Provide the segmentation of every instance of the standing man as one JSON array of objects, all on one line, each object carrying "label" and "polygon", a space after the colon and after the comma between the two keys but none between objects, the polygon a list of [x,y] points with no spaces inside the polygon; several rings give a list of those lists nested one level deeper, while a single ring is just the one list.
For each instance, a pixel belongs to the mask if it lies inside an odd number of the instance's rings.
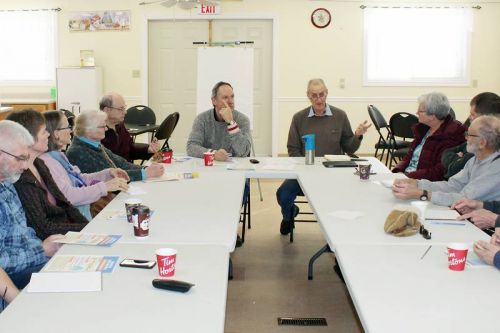
[{"label": "standing man", "polygon": [[104,96],[103,96],[99,104],[100,109],[108,115],[106,122],[107,130],[106,128],[105,137],[101,142],[105,147],[109,149],[114,153],[125,158],[128,162],[132,162],[137,159],[146,160],[159,150],[159,143],[155,140],[149,144],[134,143],[130,134],[126,128],[124,123],[124,119],[127,112],[127,107],[124,99],[120,94],[114,93],[110,93]]},{"label": "standing man", "polygon": [[29,148],[34,142],[33,137],[22,125],[8,120],[0,121],[0,267],[7,273],[18,288],[24,288],[28,283],[33,272],[38,272],[48,260],[59,248],[59,244],[53,242],[63,235],[51,235],[43,241],[37,238],[33,229],[28,227],[24,210],[16,190],[13,185],[29,166]]},{"label": "standing man", "polygon": [[234,93],[232,87],[229,83],[220,81],[213,87],[211,97],[214,108],[206,111],[200,114],[195,118],[191,132],[187,142],[187,152],[188,156],[202,158],[204,153],[212,150],[216,161],[226,161],[230,156],[241,157],[249,156],[251,147],[250,138],[250,123],[248,117],[242,113],[234,110]]},{"label": "standing man", "polygon": [[[322,79],[313,79],[309,81],[307,89],[307,96],[311,102],[311,106],[295,114],[290,127],[287,145],[289,156],[294,157],[304,156],[305,152],[302,136],[308,134],[315,134],[315,147],[317,156],[323,156],[326,154],[353,154],[359,147],[363,136],[371,125],[366,120],[358,126],[353,134],[347,115],[343,110],[327,104],[328,89]],[[281,208],[283,219],[281,223],[280,230],[281,234],[286,235],[291,232],[292,224],[292,219],[298,214],[299,209],[294,203],[295,198],[299,195],[304,195],[297,180],[286,180],[277,191],[277,200]]]}]

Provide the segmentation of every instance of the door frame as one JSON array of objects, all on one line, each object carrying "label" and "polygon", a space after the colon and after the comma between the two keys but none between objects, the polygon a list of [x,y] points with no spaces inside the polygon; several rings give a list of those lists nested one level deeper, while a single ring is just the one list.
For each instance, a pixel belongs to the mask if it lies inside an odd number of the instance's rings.
[{"label": "door frame", "polygon": [[278,114],[277,113],[276,82],[276,62],[277,56],[278,34],[277,30],[278,24],[278,18],[273,15],[244,15],[234,15],[222,16],[212,15],[180,17],[176,15],[163,15],[161,16],[145,16],[143,22],[143,31],[144,36],[143,41],[143,55],[142,70],[143,104],[147,105],[149,98],[149,89],[148,85],[149,67],[148,61],[149,57],[149,47],[148,43],[149,39],[149,31],[148,26],[150,21],[175,21],[214,20],[270,20],[272,23],[272,48],[271,52],[272,56],[271,62],[272,68],[271,74],[272,78],[271,90],[271,103],[272,113],[271,118],[272,156],[277,157],[278,150],[277,125]]}]

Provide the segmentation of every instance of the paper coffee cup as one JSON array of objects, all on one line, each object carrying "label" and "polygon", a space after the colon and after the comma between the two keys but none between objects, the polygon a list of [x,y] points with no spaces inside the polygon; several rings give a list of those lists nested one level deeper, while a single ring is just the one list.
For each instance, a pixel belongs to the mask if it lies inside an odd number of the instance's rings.
[{"label": "paper coffee cup", "polygon": [[368,180],[370,176],[371,164],[358,164],[359,175],[361,180]]},{"label": "paper coffee cup", "polygon": [[175,270],[177,251],[176,249],[168,248],[161,248],[156,250],[157,261],[159,274],[162,277],[170,277],[175,274]]},{"label": "paper coffee cup", "polygon": [[425,222],[425,214],[428,204],[428,202],[424,201],[412,201],[411,204],[411,206],[415,207],[418,211],[419,218],[423,224],[424,220]]},{"label": "paper coffee cup", "polygon": [[173,152],[172,150],[164,150],[166,151],[162,151],[162,163],[169,164],[172,162]]},{"label": "paper coffee cup", "polygon": [[131,214],[133,206],[134,207],[136,207],[142,204],[142,200],[137,198],[129,198],[124,201],[125,205],[127,220],[130,223],[132,223],[132,214]]},{"label": "paper coffee cup", "polygon": [[205,152],[204,155],[204,162],[205,166],[213,166],[214,157],[214,153],[210,152]]},{"label": "paper coffee cup", "polygon": [[451,243],[447,245],[448,251],[448,266],[450,270],[457,271],[463,271],[465,267],[468,250],[468,245],[463,243]]}]

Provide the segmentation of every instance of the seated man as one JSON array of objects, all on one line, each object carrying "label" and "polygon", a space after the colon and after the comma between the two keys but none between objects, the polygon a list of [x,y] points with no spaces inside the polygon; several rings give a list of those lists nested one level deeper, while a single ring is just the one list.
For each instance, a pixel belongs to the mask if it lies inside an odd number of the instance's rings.
[{"label": "seated man", "polygon": [[203,158],[203,154],[209,151],[213,151],[215,160],[220,161],[226,161],[230,156],[239,157],[246,157],[250,155],[251,144],[250,141],[250,123],[248,117],[234,109],[234,93],[232,87],[229,83],[220,81],[212,89],[211,99],[214,108],[206,111],[198,115],[195,119],[187,143],[187,154],[192,157]]},{"label": "seated man", "polygon": [[133,181],[143,180],[161,176],[165,170],[161,164],[154,163],[145,168],[134,164],[115,154],[103,146],[100,142],[105,136],[106,122],[107,114],[101,111],[88,110],[81,113],[76,119],[74,132],[75,136],[66,153],[70,163],[76,165],[84,173],[89,173],[98,172],[108,168],[120,168],[126,171],[129,177]]},{"label": "seated man", "polygon": [[[353,134],[351,126],[346,113],[342,110],[327,104],[328,89],[322,79],[313,79],[309,81],[307,88],[307,95],[312,105],[305,109],[296,113],[293,117],[289,132],[287,146],[289,156],[294,157],[304,156],[305,154],[302,136],[308,134],[315,134],[315,152],[316,156],[323,156],[326,154],[353,154],[359,147],[363,136],[371,125],[366,121],[359,125]],[[277,200],[281,208],[283,219],[280,226],[280,230],[281,234],[286,235],[291,232],[292,224],[292,219],[298,214],[299,208],[293,203],[296,197],[303,194],[299,184],[296,180],[285,180],[277,192]]]},{"label": "seated man", "polygon": [[59,244],[53,242],[63,235],[53,235],[47,238],[42,242],[37,238],[33,229],[27,226],[26,217],[17,193],[13,185],[19,178],[23,171],[28,168],[29,148],[34,142],[33,138],[23,126],[11,121],[5,120],[0,122],[0,267],[7,272],[17,288],[24,288],[28,283],[33,272],[38,272],[47,261],[47,257],[52,257],[59,248]]},{"label": "seated man", "polygon": [[[462,170],[468,160],[473,157],[473,154],[467,152],[466,147],[466,143],[448,149],[443,152],[441,160],[441,163],[444,169],[444,178],[448,179],[457,173]],[[500,98],[497,94],[489,92],[485,92],[477,95],[470,101],[470,116],[468,120],[472,121],[476,118],[482,115],[500,115]]]},{"label": "seated man", "polygon": [[443,167],[441,164],[441,156],[443,151],[448,148],[453,147],[465,141],[464,134],[465,129],[460,122],[452,119],[448,98],[442,93],[433,92],[428,94],[423,95],[418,98],[419,104],[417,114],[420,123],[413,127],[414,139],[406,155],[396,166],[392,171],[395,172],[404,172],[407,177],[418,179],[427,179],[431,181],[436,181],[443,180]]},{"label": "seated man", "polygon": [[410,199],[419,198],[422,200],[426,200],[430,199],[434,204],[447,206],[451,206],[454,202],[463,197],[471,199],[482,200],[500,200],[500,118],[493,116],[482,116],[477,118],[472,122],[466,135],[467,141],[467,151],[475,156],[468,161],[463,170],[458,173],[447,181],[432,182],[428,180],[424,180],[406,179],[396,180],[392,188],[394,196],[401,199]]},{"label": "seated man", "polygon": [[159,150],[159,143],[155,140],[150,144],[134,143],[130,134],[124,124],[124,119],[127,112],[127,108],[123,97],[116,93],[110,93],[104,96],[103,96],[99,104],[100,110],[104,112],[108,115],[106,122],[107,128],[105,132],[105,137],[101,140],[101,144],[103,145],[114,153],[126,159],[127,161],[132,162],[137,159],[143,160],[147,160],[155,153]]},{"label": "seated man", "polygon": [[[2,294],[0,294],[0,299],[1,297],[3,301],[2,303],[6,302],[7,304],[12,302],[12,301],[19,293],[19,291],[7,274],[1,267],[0,270],[0,291],[2,291]],[[0,313],[3,309],[3,308],[0,304]]]}]

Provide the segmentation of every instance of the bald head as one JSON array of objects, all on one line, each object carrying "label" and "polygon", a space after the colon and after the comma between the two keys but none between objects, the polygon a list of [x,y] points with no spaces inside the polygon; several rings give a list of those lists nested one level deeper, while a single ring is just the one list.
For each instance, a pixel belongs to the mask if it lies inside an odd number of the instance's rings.
[{"label": "bald head", "polygon": [[100,110],[104,112],[108,115],[106,122],[110,127],[114,128],[114,126],[124,121],[125,116],[127,107],[123,96],[115,92],[111,92],[103,96],[99,104]]},{"label": "bald head", "polygon": [[500,151],[500,118],[497,116],[489,115],[485,115],[477,118],[470,124],[469,132],[476,131],[480,138],[484,139],[486,148],[487,148],[493,152]]}]

